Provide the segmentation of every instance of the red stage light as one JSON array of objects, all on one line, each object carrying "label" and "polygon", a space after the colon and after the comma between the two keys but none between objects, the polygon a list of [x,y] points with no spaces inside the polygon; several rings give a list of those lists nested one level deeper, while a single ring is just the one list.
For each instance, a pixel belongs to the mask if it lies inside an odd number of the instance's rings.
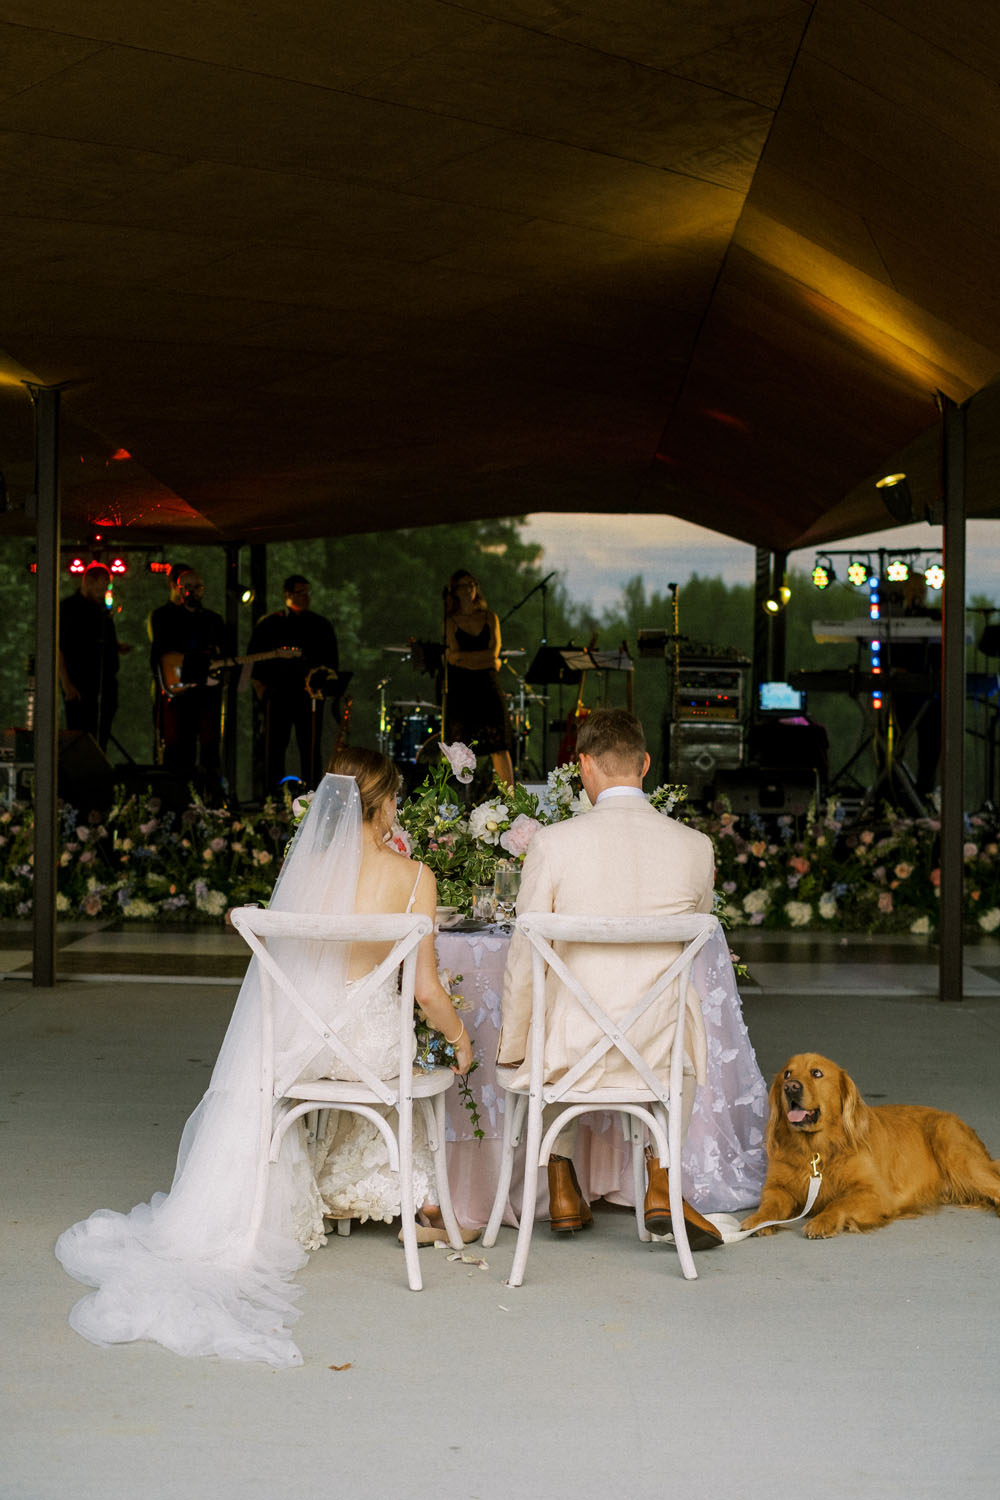
[{"label": "red stage light", "polygon": [[112,575],[123,575],[127,573],[128,569],[127,563],[122,557],[118,556],[112,559],[109,565],[109,569]]},{"label": "red stage light", "polygon": [[76,556],[69,562],[67,571],[71,574],[76,575],[80,575],[85,572],[87,565],[81,557]]}]

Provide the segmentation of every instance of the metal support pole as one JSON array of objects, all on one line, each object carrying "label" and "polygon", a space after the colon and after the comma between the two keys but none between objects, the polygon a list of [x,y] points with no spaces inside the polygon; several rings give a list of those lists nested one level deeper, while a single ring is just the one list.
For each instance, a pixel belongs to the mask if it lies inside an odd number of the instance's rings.
[{"label": "metal support pole", "polygon": [[966,564],[965,493],[966,465],[966,410],[942,396],[943,436],[942,460],[943,544],[945,579],[943,594],[942,665],[942,733],[939,992],[940,1001],[959,1002],[963,999],[963,964],[962,937],[964,861],[965,617]]},{"label": "metal support pole", "polygon": [[[771,680],[784,681],[786,677],[787,631],[787,616],[785,607],[782,607],[777,614],[770,617],[771,633],[770,670]],[[772,596],[780,599],[780,591],[785,584],[788,555],[785,551],[772,553]]]},{"label": "metal support pole", "polygon": [[[252,712],[252,795],[255,803],[262,803],[267,795],[264,746],[265,742],[264,709],[255,691],[251,690]],[[267,549],[265,544],[257,543],[249,546],[250,584],[254,591],[254,598],[251,605],[251,620],[254,627],[267,611]]]},{"label": "metal support pole", "polygon": [[765,600],[769,597],[771,561],[769,550],[758,547],[755,551],[755,577],[753,603],[751,704],[756,705],[759,700],[759,686],[769,679],[770,635],[770,619],[764,611]]},{"label": "metal support pole", "polygon": [[60,536],[59,439],[60,389],[28,386],[35,406],[35,456],[37,483],[37,599],[35,657],[34,776],[34,827],[33,986],[52,987],[56,981],[56,949],[58,718],[58,601]]},{"label": "metal support pole", "polygon": [[[224,703],[222,753],[222,769],[228,798],[234,803],[237,798],[238,751],[238,697],[239,673],[237,669],[228,669],[224,675],[223,698]],[[238,633],[240,604],[239,581],[239,564],[240,542],[230,542],[225,545],[225,618],[229,647],[236,655],[239,651]]]}]

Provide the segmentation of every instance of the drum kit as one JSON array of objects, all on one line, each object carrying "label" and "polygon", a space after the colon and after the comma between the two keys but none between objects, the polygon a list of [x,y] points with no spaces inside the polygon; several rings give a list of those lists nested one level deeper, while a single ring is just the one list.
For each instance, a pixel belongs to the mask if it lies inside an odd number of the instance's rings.
[{"label": "drum kit", "polygon": [[[427,765],[436,759],[442,731],[440,705],[423,699],[390,699],[388,693],[393,678],[388,673],[378,683],[378,748],[406,771]],[[511,663],[512,659],[526,656],[522,648],[501,651],[504,664],[517,679],[517,689],[507,697],[514,744],[512,755],[515,771],[520,771],[526,755],[527,741],[531,727],[530,712],[533,705],[546,703],[548,698],[533,691]],[[428,644],[414,641],[406,645],[382,647],[384,654],[404,657],[420,669],[427,670]]]}]

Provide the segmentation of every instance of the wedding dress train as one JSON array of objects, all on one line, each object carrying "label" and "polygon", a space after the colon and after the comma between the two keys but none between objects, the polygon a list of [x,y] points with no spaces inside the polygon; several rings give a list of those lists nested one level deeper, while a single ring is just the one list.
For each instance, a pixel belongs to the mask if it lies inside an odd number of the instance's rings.
[{"label": "wedding dress train", "polygon": [[[262,1032],[259,974],[255,958],[249,966],[206,1093],[183,1131],[172,1188],[125,1214],[103,1208],[61,1234],[55,1252],[68,1273],[95,1289],[73,1307],[69,1320],[76,1331],[99,1345],[149,1338],[182,1355],[212,1354],[285,1366],[303,1363],[289,1331],[296,1317],[294,1275],[307,1259],[305,1246],[321,1242],[325,1207],[301,1127],[286,1132],[278,1161],[269,1169],[262,1221],[254,1226],[253,1207],[263,1139],[260,1092]],[[361,854],[361,804],[353,777],[325,776],[297,832],[269,903],[275,910],[353,914]],[[342,951],[330,943],[282,941],[279,960],[297,988],[322,1015],[342,1010],[351,995]],[[330,1074],[335,1061],[312,1029],[288,1006],[278,1018],[273,1039],[277,1075],[319,1078]],[[358,1040],[368,1059],[382,1048],[388,1077],[398,1071],[398,1055],[389,1057],[386,1016],[392,1003],[396,1031],[399,1002],[388,983],[371,1015],[357,1017]],[[348,1155],[372,1177],[370,1158],[355,1140]],[[352,1209],[361,1209],[365,1188],[353,1183]],[[378,1204],[387,1203],[386,1184],[378,1182]],[[333,1154],[325,1182],[337,1165]],[[338,1195],[351,1187],[338,1181]]]}]

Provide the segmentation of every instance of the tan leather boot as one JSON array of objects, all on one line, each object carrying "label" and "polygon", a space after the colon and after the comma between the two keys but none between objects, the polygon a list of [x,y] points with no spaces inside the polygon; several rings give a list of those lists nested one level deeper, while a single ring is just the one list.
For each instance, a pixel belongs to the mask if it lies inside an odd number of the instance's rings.
[{"label": "tan leather boot", "polygon": [[[659,1158],[654,1156],[648,1149],[646,1155],[648,1183],[644,1204],[644,1220],[646,1229],[651,1233],[662,1235],[673,1232],[669,1200],[669,1181],[668,1170],[661,1165]],[[689,1246],[692,1251],[710,1249],[723,1244],[721,1232],[688,1203],[682,1199],[684,1216]]]},{"label": "tan leather boot", "polygon": [[[581,1229],[583,1220],[581,1196],[575,1185],[572,1164],[567,1158],[555,1157],[548,1161],[548,1180],[551,1230],[556,1233],[574,1232]],[[589,1217],[589,1205],[587,1211]]]}]

